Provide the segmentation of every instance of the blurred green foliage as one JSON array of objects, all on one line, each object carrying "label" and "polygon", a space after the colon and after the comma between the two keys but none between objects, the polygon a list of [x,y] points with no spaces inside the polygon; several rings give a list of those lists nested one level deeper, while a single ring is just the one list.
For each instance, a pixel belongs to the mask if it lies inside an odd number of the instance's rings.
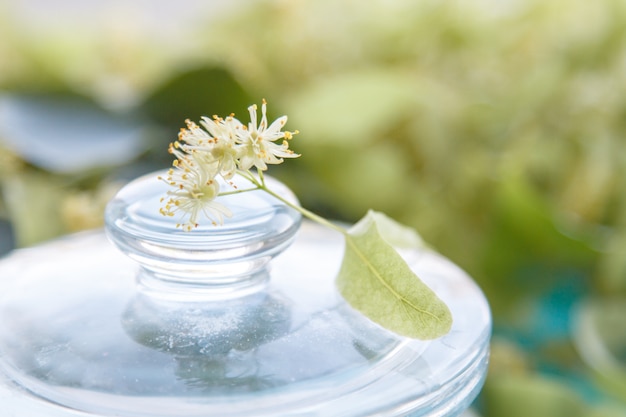
[{"label": "blurred green foliage", "polygon": [[[253,1],[230,14],[202,17],[188,27],[184,42],[165,42],[143,34],[137,27],[113,25],[76,36],[70,27],[50,33],[23,32],[11,17],[11,8],[0,9],[0,88],[14,94],[68,91],[97,102],[106,117],[130,119],[143,130],[142,153],[87,172],[50,172],[10,147],[0,101],[0,142],[8,151],[0,154],[1,216],[11,223],[18,244],[28,244],[79,228],[96,226],[105,197],[119,181],[169,163],[165,150],[186,118],[235,112],[245,121],[245,107],[266,97],[272,118],[288,113],[288,128],[302,131],[291,146],[304,157],[279,167],[273,172],[294,189],[305,206],[341,220],[356,221],[371,207],[417,228],[427,241],[471,273],[485,290],[494,312],[496,330],[520,346],[524,373],[510,373],[511,362],[495,360],[491,369],[508,375],[506,381],[490,375],[484,395],[484,415],[617,415],[612,404],[624,405],[624,398],[608,392],[610,406],[592,407],[606,392],[595,385],[575,384],[574,393],[587,392],[584,402],[559,380],[531,373],[535,370],[580,375],[587,368],[572,346],[570,328],[576,326],[569,315],[581,299],[614,300],[623,306],[626,294],[626,2],[619,0],[584,1],[580,0],[372,1]],[[619,387],[626,379],[623,369],[611,378]],[[520,404],[532,404],[534,412],[520,414]],[[46,132],[32,132],[40,142],[48,140]],[[594,343],[605,343],[603,333]]]}]

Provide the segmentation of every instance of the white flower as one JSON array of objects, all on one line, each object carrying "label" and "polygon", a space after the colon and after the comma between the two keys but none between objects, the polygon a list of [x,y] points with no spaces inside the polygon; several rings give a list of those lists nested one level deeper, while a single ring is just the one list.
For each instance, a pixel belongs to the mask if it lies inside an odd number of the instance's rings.
[{"label": "white flower", "polygon": [[174,167],[169,170],[166,178],[159,178],[175,189],[167,192],[168,197],[164,197],[161,201],[165,203],[159,212],[166,216],[174,216],[180,212],[182,221],[175,226],[182,227],[185,231],[189,231],[198,226],[199,216],[203,215],[210,220],[214,225],[223,224],[224,217],[231,217],[232,213],[227,207],[215,200],[219,193],[219,183],[215,178],[217,171],[218,161],[202,160],[207,156],[200,153],[193,152],[189,154],[181,153],[179,142],[170,145],[170,152],[178,157],[174,162]]},{"label": "white flower", "polygon": [[202,118],[201,124],[206,130],[204,130],[190,120],[186,120],[187,129],[181,128],[179,135],[179,140],[184,143],[181,147],[185,152],[201,154],[206,161],[217,163],[217,172],[226,179],[232,178],[236,172],[238,151],[236,144],[236,135],[235,130],[244,126],[230,115],[226,120],[216,117],[212,120],[205,117]]},{"label": "white flower", "polygon": [[[182,220],[177,226],[189,231],[198,226],[199,219],[202,215],[211,220],[214,225],[223,224],[224,217],[232,217],[232,212],[222,204],[216,201],[220,191],[217,175],[229,181],[237,172],[248,171],[254,166],[259,170],[267,170],[267,164],[280,164],[285,159],[299,156],[290,150],[286,139],[290,139],[297,132],[281,131],[287,120],[286,116],[280,117],[268,127],[266,112],[267,102],[263,100],[261,121],[257,127],[257,105],[248,107],[251,121],[247,127],[238,120],[232,114],[224,119],[216,116],[212,118],[203,117],[199,125],[186,119],[186,127],[180,130],[177,141],[171,144],[169,150],[176,158],[166,177],[158,177],[173,188],[161,201],[165,205],[159,209],[162,215],[169,216],[181,215]],[[280,139],[284,139],[281,144],[273,143]]]},{"label": "white flower", "polygon": [[268,127],[266,112],[267,104],[263,99],[261,120],[257,128],[257,106],[253,105],[248,108],[251,120],[247,129],[239,129],[237,132],[239,135],[238,139],[241,144],[239,164],[239,168],[243,170],[248,170],[254,166],[259,170],[267,170],[267,164],[278,164],[283,162],[283,158],[291,158],[301,156],[288,149],[288,142],[284,140],[280,145],[273,142],[279,139],[290,139],[297,132],[282,131],[283,126],[286,124],[287,116],[283,116],[277,119]]}]

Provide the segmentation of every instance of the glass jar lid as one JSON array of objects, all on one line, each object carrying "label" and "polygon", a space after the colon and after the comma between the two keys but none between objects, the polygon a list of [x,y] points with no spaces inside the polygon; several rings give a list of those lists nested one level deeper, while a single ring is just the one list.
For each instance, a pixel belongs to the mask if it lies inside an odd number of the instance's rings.
[{"label": "glass jar lid", "polygon": [[[417,249],[401,253],[413,270],[449,307],[455,321],[449,334],[430,342],[406,338],[379,327],[346,304],[333,286],[343,253],[342,235],[306,221],[300,225],[299,213],[261,191],[224,196],[235,215],[218,227],[204,225],[190,233],[177,229],[157,212],[165,187],[152,174],[127,185],[107,207],[107,230],[78,234],[33,248],[18,250],[0,262],[0,401],[10,412],[29,410],[44,416],[308,416],[407,416],[456,415],[468,406],[481,387],[486,370],[491,321],[487,303],[480,289],[464,272],[437,253]],[[284,185],[270,179],[272,189],[294,202],[295,198]]]}]

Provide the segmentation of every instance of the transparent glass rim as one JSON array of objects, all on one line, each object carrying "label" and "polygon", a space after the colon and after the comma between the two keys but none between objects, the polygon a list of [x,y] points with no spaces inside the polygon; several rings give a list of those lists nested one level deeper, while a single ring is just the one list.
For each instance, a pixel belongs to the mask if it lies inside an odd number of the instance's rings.
[{"label": "transparent glass rim", "polygon": [[[82,390],[64,389],[61,396],[54,386],[51,392],[36,381],[25,381],[20,369],[11,369],[0,355],[0,369],[18,384],[16,389],[9,388],[13,396],[36,395],[50,402],[47,406],[54,408],[52,402],[95,415],[150,416],[158,417],[172,415],[167,409],[175,408],[180,415],[194,416],[207,415],[234,416],[307,415],[333,416],[382,415],[394,416],[413,415],[455,415],[465,409],[473,399],[482,385],[488,361],[488,345],[491,327],[488,307],[481,293],[475,285],[463,272],[439,255],[432,253],[416,254],[421,261],[432,262],[442,269],[437,273],[445,275],[452,271],[474,292],[465,294],[479,305],[477,309],[485,325],[470,338],[473,342],[471,346],[447,364],[444,370],[436,375],[427,375],[425,380],[401,377],[386,389],[375,386],[380,377],[375,371],[365,375],[344,375],[345,382],[320,380],[318,384],[309,384],[307,390],[300,391],[297,385],[281,389],[281,393],[269,392],[262,396],[254,395],[254,402],[250,396],[240,395],[217,399],[213,397],[207,402],[200,399],[190,402],[177,397],[165,398],[134,398],[137,407],[149,406],[146,412],[124,412],[114,405],[108,409],[103,405],[125,403],[127,409],[136,409],[130,403],[132,399],[121,396],[96,393],[98,406],[84,405],[90,401],[89,394]],[[84,249],[109,246],[101,231],[71,237],[36,248],[20,251],[0,263],[3,271],[17,258],[31,259],[36,256],[41,259],[41,251],[46,251],[51,256],[57,256],[48,250],[65,251],[79,246]],[[403,368],[409,374],[416,371],[415,357],[403,360],[402,355],[418,352],[417,359],[432,355],[431,351],[437,345],[449,343],[445,338],[429,342],[405,340],[394,349],[394,353],[372,368]],[[395,400],[379,405],[383,409],[376,411],[375,404],[364,402],[362,396],[355,399],[349,394],[356,392],[365,393],[372,398],[379,398],[390,393],[396,396]],[[314,236],[308,244],[315,244],[317,236],[325,240],[326,232],[313,225],[305,223],[302,230],[305,235]],[[449,339],[459,338],[460,330],[453,328]],[[285,257],[275,261],[286,261]],[[396,395],[404,391],[407,395]],[[24,388],[32,393],[26,394]]]}]

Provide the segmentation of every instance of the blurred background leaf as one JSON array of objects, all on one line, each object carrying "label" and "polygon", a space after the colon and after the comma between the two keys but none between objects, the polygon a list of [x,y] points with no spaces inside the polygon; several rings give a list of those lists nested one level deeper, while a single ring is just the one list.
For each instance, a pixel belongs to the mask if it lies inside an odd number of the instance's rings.
[{"label": "blurred background leaf", "polygon": [[73,94],[69,91],[36,93],[6,94],[0,99],[0,144],[29,163],[39,168],[50,172],[72,174],[114,166],[118,166],[136,159],[146,147],[142,142],[142,126],[126,117],[109,113],[87,97]]},{"label": "blurred background leaf", "polygon": [[199,120],[201,116],[228,115],[235,110],[246,109],[254,100],[226,69],[218,67],[200,68],[176,74],[149,94],[141,106],[141,110],[146,117],[157,123],[173,128],[175,133],[177,133],[185,119]]}]

